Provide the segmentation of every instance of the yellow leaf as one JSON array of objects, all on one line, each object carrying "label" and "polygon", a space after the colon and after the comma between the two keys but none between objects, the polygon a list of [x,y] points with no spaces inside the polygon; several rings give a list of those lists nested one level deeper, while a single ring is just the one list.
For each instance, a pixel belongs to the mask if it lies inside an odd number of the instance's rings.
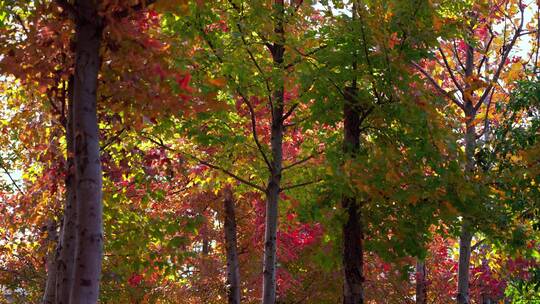
[{"label": "yellow leaf", "polygon": [[507,76],[509,80],[514,80],[518,79],[522,70],[522,65],[519,63],[513,63],[511,66],[509,71],[508,72]]}]

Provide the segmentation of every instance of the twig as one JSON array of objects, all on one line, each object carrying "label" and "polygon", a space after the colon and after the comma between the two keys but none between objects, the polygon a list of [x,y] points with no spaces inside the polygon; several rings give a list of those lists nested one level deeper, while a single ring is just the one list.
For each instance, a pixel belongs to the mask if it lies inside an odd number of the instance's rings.
[{"label": "twig", "polygon": [[19,192],[24,195],[24,193],[20,187],[18,185],[10,173],[4,165],[4,163],[3,159],[0,158],[0,166],[8,177],[12,183]]},{"label": "twig", "polygon": [[446,91],[438,85],[436,81],[419,65],[415,62],[412,62],[412,65],[418,70],[426,77],[439,93],[450,99],[450,100],[463,110],[465,110],[465,109],[464,105],[448,92]]},{"label": "twig", "polygon": [[265,192],[265,189],[261,186],[242,178],[226,169],[222,167],[213,164],[207,161],[201,159],[195,156],[190,154],[183,151],[178,150],[165,145],[161,139],[157,140],[151,137],[142,135],[144,138],[163,148],[173,152],[182,154],[191,158],[202,164],[211,168],[221,171],[226,174],[232,177],[240,182],[250,186],[262,192]]},{"label": "twig", "polygon": [[290,190],[295,188],[302,187],[308,185],[317,183],[321,181],[322,181],[322,179],[318,179],[314,181],[310,181],[301,183],[288,186],[287,186],[280,188],[280,192],[287,191],[285,190]]}]

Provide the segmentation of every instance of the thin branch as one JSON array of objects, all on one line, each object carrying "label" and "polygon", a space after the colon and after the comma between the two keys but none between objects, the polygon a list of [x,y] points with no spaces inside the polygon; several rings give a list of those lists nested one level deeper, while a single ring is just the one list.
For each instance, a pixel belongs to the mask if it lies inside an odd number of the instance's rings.
[{"label": "thin branch", "polygon": [[28,29],[24,23],[24,22],[21,16],[20,15],[15,13],[14,15],[17,20],[21,26],[23,30],[27,36],[28,37],[30,37],[30,33]]},{"label": "thin branch", "polygon": [[101,148],[102,151],[106,150],[109,146],[115,142],[123,133],[126,130],[124,126],[116,135],[115,135],[104,145]]},{"label": "thin branch", "polygon": [[294,167],[302,164],[312,159],[316,156],[320,154],[321,153],[317,153],[313,155],[311,155],[295,162],[283,167],[282,170],[283,171],[290,169]]},{"label": "thin branch", "polygon": [[486,134],[486,140],[488,136],[489,135],[485,133],[490,131],[488,131],[489,127],[489,114],[493,98],[493,90],[490,96],[490,97],[490,98],[488,102],[485,116],[484,121],[484,127],[482,131],[477,137],[477,139],[478,139],[485,134]]},{"label": "thin branch", "polygon": [[524,9],[520,0],[520,5],[518,5],[520,12],[521,17],[519,26],[517,28],[509,44],[502,47],[504,51],[500,62],[498,67],[492,79],[477,103],[474,107],[474,110],[477,111],[484,102],[493,87],[493,83],[497,83],[503,68],[506,64],[506,60],[508,57],[516,42],[519,37],[524,25]]},{"label": "thin branch", "polygon": [[258,149],[262,156],[268,168],[271,170],[272,166],[258,138],[256,118],[254,109],[252,105],[246,97],[237,88],[237,92],[241,97],[244,102],[248,107],[250,114],[251,123],[252,127],[252,133],[253,137]]},{"label": "thin branch", "polygon": [[296,103],[292,105],[290,109],[286,112],[282,118],[282,121],[284,121],[288,119],[292,114],[296,108],[297,108],[299,104],[297,103]]},{"label": "thin branch", "polygon": [[477,249],[480,245],[486,241],[486,239],[483,239],[477,242],[471,247],[471,251],[473,251]]},{"label": "thin branch", "polygon": [[272,106],[272,93],[269,82],[269,78],[265,76],[265,74],[255,57],[253,53],[249,48],[249,46],[246,40],[243,32],[239,23],[235,23],[241,35],[241,39],[250,58],[254,65],[261,75],[265,83],[269,105]]},{"label": "thin branch", "polygon": [[212,164],[206,161],[198,159],[193,156],[191,157],[195,159],[198,161],[202,164],[214,169],[221,171],[226,174],[232,177],[240,182],[250,186],[262,192],[266,192],[264,188],[256,184],[244,179],[225,169],[219,166],[215,165]]},{"label": "thin branch", "polygon": [[301,183],[288,186],[286,186],[282,188],[280,188],[280,192],[281,192],[305,186],[317,183],[322,181],[322,179],[318,179],[314,181],[310,181]]},{"label": "thin branch", "polygon": [[[270,171],[272,167],[269,160],[264,151],[258,137],[256,129],[256,121],[255,112],[252,105],[247,98],[245,94],[237,87],[236,90],[237,93],[248,107],[250,114],[251,123],[252,127],[252,133],[253,137],[258,149],[262,156],[268,168]],[[224,62],[223,58],[218,54],[216,49],[212,42],[210,41],[202,28],[199,28],[203,38],[210,48],[220,63]],[[233,78],[229,73],[225,76],[230,80],[234,82]]]},{"label": "thin branch", "polygon": [[415,62],[412,62],[412,65],[418,70],[426,77],[439,93],[450,99],[451,101],[463,110],[465,110],[464,105],[448,92],[438,85],[436,81],[423,68]]},{"label": "thin branch", "polygon": [[190,154],[183,151],[178,150],[165,145],[161,139],[157,140],[149,136],[144,136],[143,134],[143,138],[144,138],[165,149],[177,153],[179,153],[195,160],[201,164],[216,170],[218,170],[235,179],[240,182],[252,187],[262,192],[265,192],[265,189],[261,186],[242,178],[226,169],[222,167],[213,164],[207,161],[201,159],[195,156]]},{"label": "thin branch", "polygon": [[[303,53],[296,48],[293,48],[295,51],[303,57],[314,58],[311,56],[322,50],[328,47],[328,45],[322,45],[306,53]],[[288,69],[301,62],[301,59],[298,59],[291,63],[290,63],[284,67],[284,69]]]},{"label": "thin branch", "polygon": [[10,173],[4,165],[4,163],[2,159],[0,157],[0,166],[8,177],[9,178],[11,182],[20,193],[24,195],[24,193]]},{"label": "thin branch", "polygon": [[484,63],[486,63],[486,67],[487,65],[488,53],[491,46],[492,41],[494,40],[495,36],[490,26],[488,29],[490,33],[490,38],[484,50],[484,54],[478,66],[477,70],[477,74],[479,74]]},{"label": "thin branch", "polygon": [[453,41],[453,46],[454,54],[458,63],[464,72],[465,68],[465,67],[459,56],[459,51],[458,53],[456,42],[454,38]]},{"label": "thin branch", "polygon": [[450,66],[445,54],[444,54],[443,50],[442,50],[439,45],[438,49],[441,55],[445,66],[452,80],[456,86],[457,88],[462,94],[464,97],[464,92],[462,87],[459,83],[455,77],[452,69]]}]

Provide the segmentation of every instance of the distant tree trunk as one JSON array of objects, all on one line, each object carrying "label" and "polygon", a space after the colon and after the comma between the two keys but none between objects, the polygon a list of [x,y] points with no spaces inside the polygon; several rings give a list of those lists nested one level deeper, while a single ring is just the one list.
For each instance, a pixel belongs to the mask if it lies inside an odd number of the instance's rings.
[{"label": "distant tree trunk", "polygon": [[426,267],[425,262],[421,260],[417,260],[416,267],[416,304],[427,304],[427,278]]},{"label": "distant tree trunk", "polygon": [[237,247],[237,226],[235,212],[235,203],[230,185],[223,190],[224,198],[224,211],[225,217],[224,221],[225,243],[227,266],[227,284],[228,304],[239,304],[241,299],[240,290],[240,280],[239,265]]},{"label": "distant tree trunk", "polygon": [[[349,195],[344,195],[341,200],[342,208],[346,211],[347,217],[342,229],[343,239],[343,262],[344,277],[343,304],[364,304],[363,277],[363,240],[364,234],[362,220],[361,207],[355,198]],[[346,89],[346,98],[344,106],[344,133],[343,150],[344,154],[354,158],[358,152],[360,145],[360,118],[357,100],[357,90],[356,84],[352,87]]]},{"label": "distant tree trunk", "polygon": [[208,256],[210,250],[210,246],[209,242],[208,235],[204,235],[203,237],[202,248],[202,252],[203,256]]},{"label": "distant tree trunk", "polygon": [[[278,207],[282,170],[282,145],[283,141],[284,99],[284,81],[282,73],[276,82],[273,93],[272,110],[271,135],[271,163],[270,174],[267,186],[265,190],[266,196],[266,217],[264,249],[263,286],[262,304],[272,304],[276,303],[276,283],[277,249]],[[275,24],[274,31],[278,40],[270,47],[273,61],[275,67],[283,71],[284,54],[285,50],[284,44],[285,40],[284,33],[284,0],[276,0],[274,4],[274,16]]]},{"label": "distant tree trunk", "polygon": [[[46,282],[44,295],[42,301],[43,304],[55,304],[55,296],[56,274],[56,250],[52,250],[48,253],[46,266],[47,270],[47,278]],[[49,247],[51,243],[56,243],[58,238],[57,231],[57,223],[51,220],[47,226],[47,241],[46,246]]]},{"label": "distant tree trunk", "polygon": [[63,221],[60,237],[57,250],[57,254],[56,304],[69,304],[70,292],[73,281],[72,279],[75,257],[76,238],[77,228],[76,230],[77,213],[75,183],[74,137],[73,130],[73,90],[74,80],[72,75],[68,85],[68,92],[66,132],[66,138],[67,156],[65,186],[66,192]]},{"label": "distant tree trunk", "polygon": [[[470,221],[465,214],[461,229],[459,254],[458,271],[458,281],[457,304],[469,304],[469,274],[471,250],[471,244],[473,232]],[[475,162],[474,155],[476,144],[476,134],[474,121],[476,117],[476,111],[472,100],[464,95],[464,102],[466,121],[465,148],[466,158],[466,165],[465,170],[467,174],[472,174],[475,168]],[[474,47],[468,43],[467,47],[465,76],[470,78],[473,74]],[[466,86],[465,90],[470,89]]]},{"label": "distant tree trunk", "polygon": [[75,29],[76,40],[75,53],[76,58],[75,62],[73,116],[75,143],[76,184],[75,188],[77,200],[77,239],[75,265],[70,300],[70,304],[96,304],[99,296],[99,286],[101,271],[101,263],[103,246],[102,201],[102,174],[100,157],[99,134],[96,105],[97,101],[96,97],[100,62],[99,55],[102,32],[101,18],[98,14],[99,0],[79,0],[74,3],[77,13]]}]

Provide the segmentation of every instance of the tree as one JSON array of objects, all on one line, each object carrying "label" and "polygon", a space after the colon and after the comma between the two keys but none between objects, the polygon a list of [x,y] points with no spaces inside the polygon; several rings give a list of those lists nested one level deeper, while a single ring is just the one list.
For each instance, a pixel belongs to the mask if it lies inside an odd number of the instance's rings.
[{"label": "tree", "polygon": [[[483,135],[486,143],[489,137],[490,129],[489,117],[492,104],[500,103],[505,97],[504,88],[512,85],[512,78],[517,71],[520,59],[516,56],[514,64],[510,65],[510,55],[519,38],[526,34],[524,13],[526,6],[520,1],[504,1],[493,6],[487,2],[477,3],[467,9],[468,13],[463,18],[463,29],[464,37],[457,42],[454,38],[443,42],[436,52],[437,60],[441,73],[436,76],[443,79],[442,86],[420,65],[413,63],[420,73],[426,76],[435,89],[462,111],[464,124],[463,134],[466,160],[464,170],[471,183],[478,171],[475,156],[480,143],[478,139]],[[460,256],[457,298],[457,303],[462,304],[469,303],[469,275],[471,248],[472,241],[477,219],[471,210],[461,210],[463,217],[460,239]],[[467,198],[474,201],[475,209],[481,208],[483,198],[479,196]],[[497,33],[494,27],[498,24],[503,24],[503,39],[496,38]],[[478,115],[484,109],[484,124],[480,123]],[[501,85],[500,78],[510,76]],[[480,136],[477,130],[483,127]],[[445,87],[451,87],[450,91]]]}]

